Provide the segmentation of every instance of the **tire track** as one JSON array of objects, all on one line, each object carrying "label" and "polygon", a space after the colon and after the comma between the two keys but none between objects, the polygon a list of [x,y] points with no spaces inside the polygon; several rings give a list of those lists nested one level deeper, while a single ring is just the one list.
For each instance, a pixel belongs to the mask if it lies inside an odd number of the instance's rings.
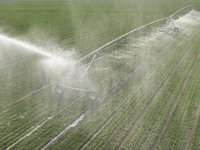
[{"label": "tire track", "polygon": [[196,112],[195,117],[196,117],[193,123],[191,133],[190,131],[190,135],[186,146],[185,150],[189,150],[191,145],[192,141],[195,131],[195,130],[197,126],[198,121],[200,114],[200,104]]}]

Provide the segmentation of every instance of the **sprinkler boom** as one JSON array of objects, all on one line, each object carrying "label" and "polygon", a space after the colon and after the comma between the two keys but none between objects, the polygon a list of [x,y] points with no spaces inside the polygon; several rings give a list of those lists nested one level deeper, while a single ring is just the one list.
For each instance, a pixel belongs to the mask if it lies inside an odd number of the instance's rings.
[{"label": "sprinkler boom", "polygon": [[98,99],[98,95],[95,91],[91,90],[87,90],[83,89],[70,87],[60,84],[58,84],[55,88],[55,92],[60,95],[64,95],[62,94],[66,91],[64,90],[71,90],[83,92],[87,93],[88,98],[91,100],[97,100]]}]

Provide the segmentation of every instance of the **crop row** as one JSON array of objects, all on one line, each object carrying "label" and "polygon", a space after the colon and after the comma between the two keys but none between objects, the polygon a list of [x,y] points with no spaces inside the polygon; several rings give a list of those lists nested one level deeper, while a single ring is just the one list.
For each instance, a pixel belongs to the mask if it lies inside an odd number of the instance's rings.
[{"label": "crop row", "polygon": [[[174,112],[171,117],[171,118],[161,138],[158,146],[161,147],[166,146],[164,147],[176,148],[181,149],[179,148],[184,148],[186,147],[186,143],[189,137],[189,133],[191,132],[191,129],[185,129],[192,125],[193,120],[195,119],[194,114],[196,113],[194,113],[198,108],[198,102],[197,98],[199,94],[198,95],[199,83],[198,85],[199,77],[199,73],[198,64],[195,65],[195,68],[190,79],[186,88],[185,91],[181,97],[179,102]],[[182,137],[181,139],[179,138]]]}]

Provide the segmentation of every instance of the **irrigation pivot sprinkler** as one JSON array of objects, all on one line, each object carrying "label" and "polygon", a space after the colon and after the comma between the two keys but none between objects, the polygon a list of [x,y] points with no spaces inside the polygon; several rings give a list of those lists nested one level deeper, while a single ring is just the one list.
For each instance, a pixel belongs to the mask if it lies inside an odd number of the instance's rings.
[{"label": "irrigation pivot sprinkler", "polygon": [[173,20],[173,17],[180,14],[181,15],[186,14],[183,12],[188,12],[192,10],[195,10],[195,7],[193,5],[189,5],[177,11],[170,16],[169,19],[172,23],[174,27],[174,32],[178,33],[179,32],[179,28],[175,26],[175,24]]},{"label": "irrigation pivot sprinkler", "polygon": [[89,63],[83,74],[80,76],[85,78],[84,81],[85,81],[87,86],[89,90],[78,88],[70,87],[62,84],[58,84],[55,88],[55,92],[58,96],[59,94],[61,99],[63,95],[66,90],[72,90],[74,91],[87,93],[87,95],[89,99],[94,101],[98,99],[98,95],[96,91],[92,90],[90,89],[92,89],[90,84],[89,81],[88,75],[88,71],[95,58],[97,54],[95,54],[92,59]]},{"label": "irrigation pivot sprinkler", "polygon": [[[65,84],[58,84],[55,89],[55,91],[56,95],[60,98],[62,98],[63,94],[66,90],[71,90],[83,92],[87,93],[87,95],[90,100],[94,100],[98,99],[98,95],[96,91],[94,91],[89,81],[90,81],[88,75],[88,71],[91,67],[91,65],[102,58],[106,58],[111,52],[106,50],[110,47],[121,46],[119,47],[124,46],[126,51],[127,48],[132,46],[134,47],[136,46],[129,43],[129,39],[133,40],[137,40],[137,44],[140,35],[138,34],[142,31],[145,30],[152,32],[155,28],[155,32],[159,27],[159,30],[164,31],[164,30],[170,21],[171,22],[174,28],[174,33],[180,33],[179,29],[175,24],[174,20],[176,20],[178,15],[179,16],[183,15],[192,10],[195,10],[195,7],[193,5],[189,5],[177,11],[170,16],[166,18],[159,19],[132,30],[117,38],[109,42],[90,53],[76,61],[76,62],[72,64],[72,68],[77,68],[66,74],[65,77],[66,80],[69,76],[73,77],[72,73],[77,73],[78,71],[78,78],[80,77],[87,87],[87,89],[76,88],[64,85]],[[84,72],[80,75],[80,70]],[[99,54],[101,55],[99,57],[98,53]]]},{"label": "irrigation pivot sprinkler", "polygon": [[62,95],[65,91],[66,90],[71,90],[76,91],[83,92],[87,93],[88,98],[91,100],[97,100],[98,99],[98,95],[95,91],[91,90],[87,90],[83,89],[70,87],[60,84],[58,84],[55,88],[55,92],[60,95]]}]

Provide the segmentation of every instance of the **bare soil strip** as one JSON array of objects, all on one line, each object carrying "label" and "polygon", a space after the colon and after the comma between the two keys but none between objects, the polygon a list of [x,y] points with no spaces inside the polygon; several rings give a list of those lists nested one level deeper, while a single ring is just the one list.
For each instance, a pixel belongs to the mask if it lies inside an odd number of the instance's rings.
[{"label": "bare soil strip", "polygon": [[179,93],[172,107],[171,108],[171,109],[161,129],[161,130],[155,140],[153,144],[151,149],[154,150],[157,144],[160,139],[161,136],[165,130],[166,127],[168,123],[170,118],[171,118],[172,113],[173,113],[180,98],[187,84],[194,69],[194,67],[199,59],[200,57],[200,53],[196,58],[189,72],[188,73],[183,85],[182,84],[182,88],[181,88]]},{"label": "bare soil strip", "polygon": [[55,84],[56,84],[56,82],[52,82],[54,83],[51,83],[47,85],[33,91],[32,91],[29,93],[19,98],[18,98],[11,102],[5,105],[0,107],[0,110],[4,109],[12,105],[25,99],[39,92],[44,89],[49,87]]},{"label": "bare soil strip", "polygon": [[50,119],[52,118],[47,118],[49,119],[43,122],[43,123],[39,125],[33,130],[18,140],[14,143],[5,149],[8,150],[14,146],[25,138],[29,136],[34,132],[37,130]]},{"label": "bare soil strip", "polygon": [[194,136],[195,130],[197,126],[198,121],[200,113],[200,105],[196,112],[195,116],[196,118],[193,123],[191,132],[190,133],[190,134],[187,145],[186,146],[185,150],[189,150],[191,145],[193,136]]},{"label": "bare soil strip", "polygon": [[59,139],[60,138],[66,134],[70,129],[74,127],[81,121],[82,121],[85,116],[83,115],[85,114],[82,115],[71,124],[65,128],[62,132],[55,137],[40,150],[44,150],[48,149],[51,145],[58,141]]}]

